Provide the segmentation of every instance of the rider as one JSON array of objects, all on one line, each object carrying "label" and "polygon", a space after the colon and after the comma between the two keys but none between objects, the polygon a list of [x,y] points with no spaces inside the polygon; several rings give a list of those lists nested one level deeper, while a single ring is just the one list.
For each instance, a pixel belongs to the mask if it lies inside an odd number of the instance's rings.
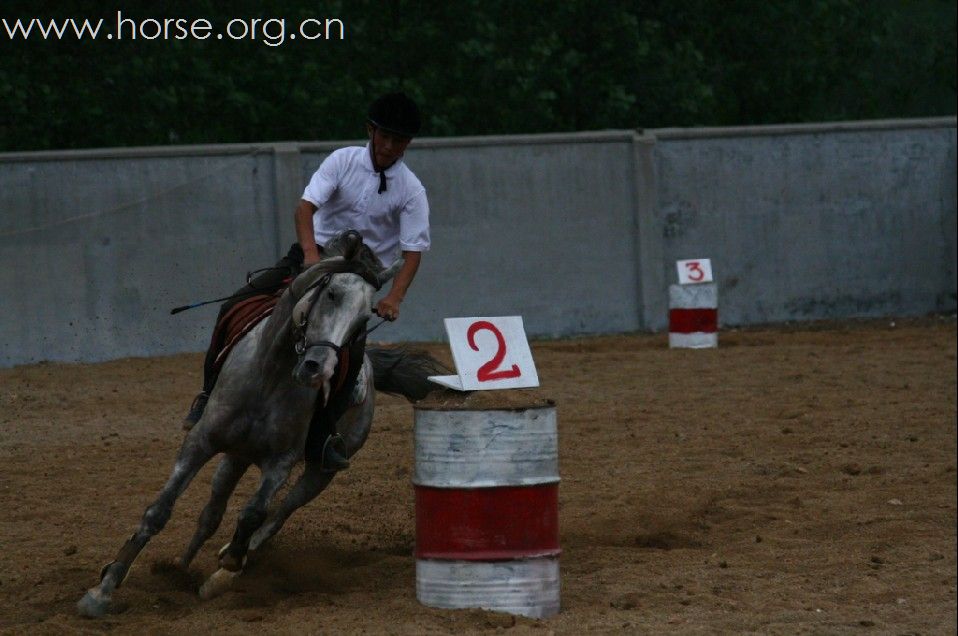
[{"label": "rider", "polygon": [[[429,209],[425,188],[402,160],[404,152],[421,127],[420,113],[414,101],[402,93],[389,93],[376,99],[369,107],[366,124],[369,141],[366,146],[347,147],[335,151],[324,160],[307,185],[294,214],[297,242],[276,267],[252,281],[221,308],[220,317],[239,300],[254,294],[277,289],[303,268],[313,265],[323,257],[323,244],[340,232],[350,228],[358,230],[364,241],[386,267],[394,262],[400,250],[404,261],[388,293],[377,302],[376,313],[388,320],[395,320],[407,291],[420,265],[421,253],[430,248]],[[200,419],[216,380],[215,361],[218,347],[211,345],[204,367],[204,390],[196,397],[184,422],[184,428],[188,430]],[[327,443],[323,451],[324,469],[339,470],[349,466],[341,448]]]}]

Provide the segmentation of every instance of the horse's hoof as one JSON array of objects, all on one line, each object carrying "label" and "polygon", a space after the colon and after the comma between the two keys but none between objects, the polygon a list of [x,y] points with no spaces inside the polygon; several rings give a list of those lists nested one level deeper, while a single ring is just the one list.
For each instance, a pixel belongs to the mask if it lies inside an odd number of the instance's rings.
[{"label": "horse's hoof", "polygon": [[89,618],[99,618],[103,616],[110,610],[111,600],[109,595],[105,595],[97,588],[91,588],[77,603],[77,610],[80,615]]},{"label": "horse's hoof", "polygon": [[199,596],[204,600],[210,600],[220,595],[229,589],[232,585],[233,580],[241,574],[241,571],[231,571],[223,568],[218,568],[201,587],[199,591]]}]

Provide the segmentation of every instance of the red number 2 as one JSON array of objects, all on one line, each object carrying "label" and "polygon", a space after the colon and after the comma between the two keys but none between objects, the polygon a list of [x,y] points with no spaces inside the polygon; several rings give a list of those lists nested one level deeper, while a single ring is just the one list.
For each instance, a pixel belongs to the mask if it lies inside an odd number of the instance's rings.
[{"label": "red number 2", "polygon": [[695,261],[684,264],[690,273],[689,274],[689,279],[692,281],[700,281],[704,278],[705,274],[701,267],[699,262]]},{"label": "red number 2", "polygon": [[520,377],[521,373],[517,365],[513,364],[511,370],[497,370],[505,357],[506,351],[505,339],[499,329],[489,321],[479,321],[471,324],[467,332],[468,343],[473,350],[478,352],[479,348],[475,341],[475,334],[481,330],[491,331],[497,339],[498,346],[495,356],[478,369],[477,376],[479,382]]}]

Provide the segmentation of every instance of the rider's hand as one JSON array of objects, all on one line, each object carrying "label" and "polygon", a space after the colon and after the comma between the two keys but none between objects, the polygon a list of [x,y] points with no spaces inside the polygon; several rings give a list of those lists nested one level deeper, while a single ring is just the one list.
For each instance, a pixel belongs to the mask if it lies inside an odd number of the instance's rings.
[{"label": "rider's hand", "polygon": [[305,270],[319,262],[322,257],[322,248],[313,243],[305,246],[303,249],[304,258],[303,259],[302,269]]},{"label": "rider's hand", "polygon": [[398,318],[400,301],[397,300],[390,295],[387,295],[378,302],[376,308],[377,315],[392,322]]}]

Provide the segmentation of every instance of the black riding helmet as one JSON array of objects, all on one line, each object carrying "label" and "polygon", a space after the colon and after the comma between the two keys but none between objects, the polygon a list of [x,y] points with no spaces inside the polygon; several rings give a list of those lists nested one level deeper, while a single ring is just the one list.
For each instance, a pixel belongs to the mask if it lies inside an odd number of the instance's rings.
[{"label": "black riding helmet", "polygon": [[395,134],[410,138],[415,136],[419,131],[421,126],[421,119],[419,110],[414,101],[402,92],[385,94],[371,103],[368,113],[367,121],[374,126]]}]

